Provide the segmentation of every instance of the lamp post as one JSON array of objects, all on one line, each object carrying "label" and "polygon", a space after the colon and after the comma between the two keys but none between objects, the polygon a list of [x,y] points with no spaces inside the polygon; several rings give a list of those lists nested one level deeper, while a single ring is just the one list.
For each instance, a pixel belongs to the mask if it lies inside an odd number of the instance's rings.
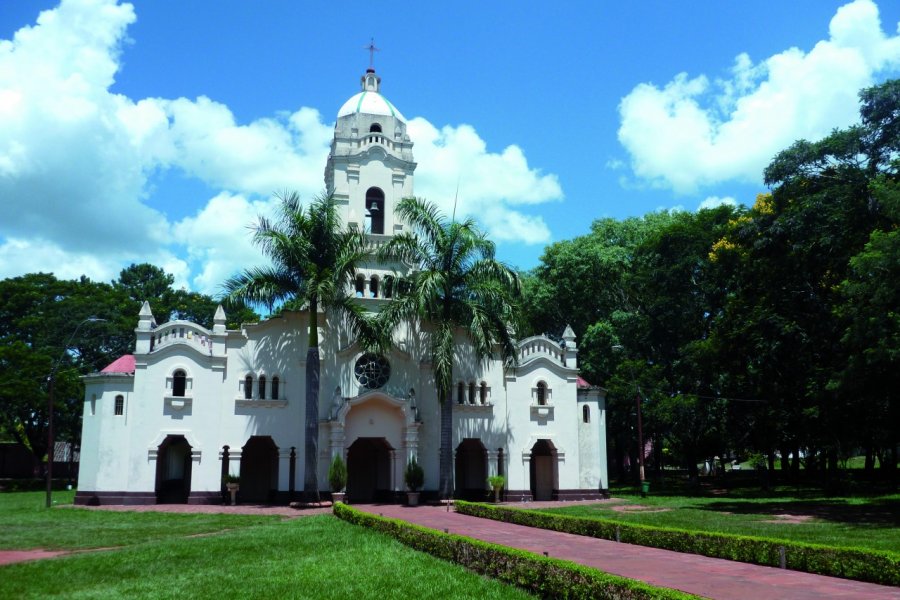
[{"label": "lamp post", "polygon": [[46,508],[52,507],[52,468],[55,451],[54,446],[54,433],[53,429],[54,419],[54,401],[55,379],[61,362],[81,326],[89,322],[105,322],[106,319],[92,317],[88,317],[77,324],[77,325],[68,339],[59,357],[55,362],[48,378],[49,385],[48,394],[48,441],[47,460],[46,483]]},{"label": "lamp post", "polygon": [[[637,426],[638,448],[637,458],[639,470],[639,481],[643,487],[645,479],[644,460],[644,446],[642,428],[642,413],[641,411],[642,399],[639,386],[637,384],[634,374],[633,367],[631,373],[632,382],[635,388],[635,398],[636,406]],[[624,347],[620,345],[615,345],[611,348],[616,352],[622,351]]]}]

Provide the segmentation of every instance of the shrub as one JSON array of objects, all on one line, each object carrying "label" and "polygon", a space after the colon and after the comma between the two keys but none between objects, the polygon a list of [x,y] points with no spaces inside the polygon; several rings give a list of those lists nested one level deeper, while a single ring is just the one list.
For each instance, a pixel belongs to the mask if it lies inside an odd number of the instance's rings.
[{"label": "shrub", "polygon": [[501,488],[505,485],[506,481],[505,477],[501,475],[497,475],[488,477],[487,481],[490,488],[492,489]]},{"label": "shrub", "polygon": [[344,462],[340,454],[336,454],[333,459],[328,472],[328,479],[332,492],[342,492],[346,486],[347,478],[347,470]]},{"label": "shrub", "polygon": [[683,600],[697,597],[683,592],[651,586],[645,583],[609,574],[571,562],[540,556],[527,552],[452,534],[447,534],[397,520],[373,515],[343,504],[336,504],[333,509],[335,516],[351,523],[371,528],[391,536],[406,545],[444,560],[456,563],[480,574],[492,577],[524,589],[544,598],[588,599],[599,598],[612,598],[622,600],[654,599]]},{"label": "shrub", "polygon": [[889,585],[900,585],[900,555],[872,550],[834,547],[814,544],[731,534],[702,532],[618,522],[604,519],[567,516],[460,501],[455,501],[455,509],[462,514],[546,529],[616,541],[762,565],[780,567],[782,559],[787,569]]},{"label": "shrub", "polygon": [[404,476],[405,482],[408,488],[413,492],[415,492],[424,485],[424,470],[417,462],[416,458],[412,457],[407,464]]}]

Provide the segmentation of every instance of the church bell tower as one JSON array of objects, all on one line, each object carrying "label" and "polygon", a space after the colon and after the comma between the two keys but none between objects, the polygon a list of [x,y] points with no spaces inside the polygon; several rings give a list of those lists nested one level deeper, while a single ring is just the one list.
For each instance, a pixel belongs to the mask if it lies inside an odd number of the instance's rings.
[{"label": "church bell tower", "polygon": [[390,236],[403,230],[404,226],[394,210],[400,199],[413,195],[413,173],[417,164],[413,161],[412,143],[407,133],[406,118],[380,93],[381,79],[371,66],[361,78],[361,90],[344,103],[338,113],[332,144],[325,171],[326,192],[334,197],[341,209],[344,222],[350,227],[360,227],[376,241],[381,236]]}]

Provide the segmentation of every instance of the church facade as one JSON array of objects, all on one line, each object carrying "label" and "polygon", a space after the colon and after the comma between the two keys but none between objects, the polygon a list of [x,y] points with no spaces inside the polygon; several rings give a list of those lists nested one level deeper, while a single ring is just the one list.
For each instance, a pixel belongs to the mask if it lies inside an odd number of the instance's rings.
[{"label": "church facade", "polygon": [[[307,350],[307,314],[293,311],[230,331],[220,306],[211,330],[187,321],[156,322],[150,302],[145,302],[138,317],[134,353],[121,357],[100,372],[86,376],[80,473],[76,504],[209,503],[223,500],[223,475],[240,476],[240,502],[285,502],[298,496],[304,480],[305,361]],[[489,475],[505,475],[507,501],[602,498],[607,492],[605,392],[578,377],[576,336],[569,327],[556,341],[544,335],[517,341],[518,365],[507,369],[498,357],[475,362],[464,332],[458,332],[453,394],[454,488],[458,497],[485,499]],[[348,467],[347,495],[350,502],[393,501],[404,493],[403,471],[414,456],[425,470],[425,492],[437,492],[439,472],[440,412],[428,355],[427,324],[411,324],[396,333],[393,348],[382,357],[362,352],[340,326],[320,316],[321,363],[318,480],[327,497],[327,469],[334,455],[342,455]],[[413,195],[414,160],[405,117],[380,93],[380,77],[370,68],[361,79],[361,89],[340,108],[325,172],[326,191],[336,199],[346,226],[364,228],[373,251],[406,226],[392,208],[401,198]],[[373,259],[359,268],[352,292],[368,310],[377,311],[392,299],[394,276],[403,273],[404,265],[378,263]]]}]

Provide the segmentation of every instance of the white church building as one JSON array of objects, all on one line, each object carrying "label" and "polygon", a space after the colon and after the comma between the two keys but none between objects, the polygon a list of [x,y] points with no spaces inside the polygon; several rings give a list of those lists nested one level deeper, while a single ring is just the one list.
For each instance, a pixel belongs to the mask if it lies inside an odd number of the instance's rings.
[{"label": "white church building", "polygon": [[[290,312],[228,331],[224,310],[219,307],[211,330],[189,321],[157,322],[147,301],[138,315],[134,353],[121,357],[100,372],[85,377],[85,399],[77,504],[220,503],[223,499],[223,474],[240,476],[240,503],[283,503],[298,497],[304,480],[305,361],[307,350],[307,318],[304,312]],[[518,365],[506,369],[499,357],[481,363],[466,359],[471,353],[463,331],[458,334],[458,356],[454,366],[453,413],[454,486],[458,498],[485,499],[489,475],[506,476],[506,501],[601,498],[608,492],[604,390],[578,377],[576,335],[567,327],[557,342],[544,335],[518,341]],[[324,497],[328,497],[327,469],[334,455],[342,455],[348,467],[347,495],[350,502],[398,501],[405,491],[403,471],[413,456],[425,469],[425,495],[436,497],[439,478],[440,412],[425,340],[417,325],[396,334],[394,347],[382,357],[364,353],[337,328],[320,317],[321,371],[318,476]],[[364,227],[373,250],[405,228],[393,207],[401,198],[413,195],[413,146],[404,116],[380,93],[381,80],[370,67],[361,79],[361,90],[340,107],[325,172],[326,191],[336,199],[347,227]],[[363,265],[354,284],[357,300],[373,312],[390,302],[397,265],[380,264]]]}]

